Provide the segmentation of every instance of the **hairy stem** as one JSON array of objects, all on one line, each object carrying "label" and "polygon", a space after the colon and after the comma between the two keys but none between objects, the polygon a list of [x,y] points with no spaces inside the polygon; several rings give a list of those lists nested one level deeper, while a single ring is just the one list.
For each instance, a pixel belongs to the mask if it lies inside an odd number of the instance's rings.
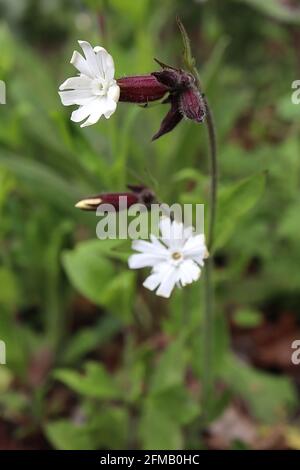
[{"label": "hairy stem", "polygon": [[211,110],[206,99],[205,100],[206,108],[207,112],[206,121],[209,144],[210,152],[210,175],[211,179],[210,194],[209,220],[208,241],[208,248],[210,255],[206,263],[205,270],[205,281],[204,285],[205,293],[205,305],[203,323],[203,395],[204,427],[209,419],[213,389],[213,383],[214,379],[213,370],[214,313],[214,299],[213,276],[213,261],[212,252],[214,237],[214,230],[216,217],[217,205],[218,166],[217,156],[216,132]]},{"label": "hairy stem", "polygon": [[212,113],[210,107],[206,98],[204,98],[205,103],[206,107],[206,122],[209,141],[210,153],[210,174],[211,178],[210,199],[210,217],[209,221],[208,242],[208,247],[209,251],[212,250],[214,239],[214,230],[216,218],[217,206],[218,173],[217,148],[216,136],[216,132]]},{"label": "hairy stem", "polygon": [[211,109],[207,100],[202,93],[202,87],[200,78],[191,49],[190,41],[187,33],[180,19],[181,18],[177,18],[177,23],[181,33],[184,47],[183,58],[186,67],[195,78],[197,86],[203,97],[206,109],[206,122],[210,153],[210,176],[211,180],[210,191],[209,220],[209,224],[207,244],[210,255],[207,261],[204,271],[204,286],[205,294],[204,299],[205,305],[203,323],[203,378],[202,382],[203,388],[202,400],[203,406],[203,425],[206,426],[208,422],[210,413],[212,398],[214,376],[213,371],[214,312],[213,264],[213,258],[212,258],[217,205],[218,171],[216,130]]}]

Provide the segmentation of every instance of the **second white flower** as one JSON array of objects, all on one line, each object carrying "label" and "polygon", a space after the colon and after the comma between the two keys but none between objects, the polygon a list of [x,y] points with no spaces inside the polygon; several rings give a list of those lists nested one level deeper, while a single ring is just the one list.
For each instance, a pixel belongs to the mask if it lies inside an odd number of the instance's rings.
[{"label": "second white flower", "polygon": [[132,245],[133,249],[139,252],[130,256],[128,262],[130,269],[137,269],[147,267],[152,267],[152,271],[149,277],[143,282],[143,286],[153,291],[156,290],[157,295],[168,298],[175,286],[182,287],[191,283],[199,279],[201,273],[201,269],[204,265],[204,259],[208,257],[207,247],[206,249],[204,234],[194,235],[192,227],[185,228],[181,222],[173,221],[166,217],[163,217],[160,222],[161,240],[150,234],[150,242],[141,240],[135,240]]}]

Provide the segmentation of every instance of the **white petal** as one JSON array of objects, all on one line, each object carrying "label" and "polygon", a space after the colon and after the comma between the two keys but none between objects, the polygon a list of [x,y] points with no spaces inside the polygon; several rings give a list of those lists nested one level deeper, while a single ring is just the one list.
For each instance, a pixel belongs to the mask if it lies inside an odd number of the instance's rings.
[{"label": "white petal", "polygon": [[177,269],[171,266],[170,266],[168,271],[165,275],[157,291],[156,292],[157,295],[167,298],[169,298],[173,289],[175,286],[178,279],[178,276]]},{"label": "white petal", "polygon": [[90,102],[82,106],[81,106],[76,110],[72,112],[71,116],[71,120],[74,122],[78,122],[82,121],[88,117],[91,114],[97,110],[98,103],[98,99],[94,97]]},{"label": "white petal", "polygon": [[86,41],[78,41],[78,42],[82,49],[86,58],[87,63],[93,77],[95,78],[100,76],[103,77],[103,76],[99,67],[95,52],[91,45]]},{"label": "white petal", "polygon": [[134,254],[129,257],[128,262],[129,268],[134,269],[138,269],[146,267],[150,267],[154,266],[161,261],[156,257],[150,254],[146,254],[142,253],[143,254]]},{"label": "white petal", "polygon": [[109,119],[114,112],[116,111],[117,103],[113,100],[107,96],[103,96],[102,98],[101,96],[101,102],[102,112],[107,120],[108,119]]},{"label": "white petal", "polygon": [[106,97],[102,97],[98,96],[98,97],[93,96],[93,100],[85,104],[90,105],[89,117],[80,127],[85,127],[96,123],[101,117],[103,114],[107,119],[111,116],[116,109],[116,103],[108,98]]},{"label": "white petal", "polygon": [[168,217],[167,217],[163,216],[165,217],[161,217],[159,227],[160,225],[160,229],[163,241],[167,241],[170,239],[171,235],[171,219]]},{"label": "white petal", "polygon": [[120,88],[117,84],[113,84],[109,89],[107,94],[109,98],[110,98],[117,103],[119,101],[120,93]]},{"label": "white petal", "polygon": [[97,62],[100,73],[103,78],[105,77],[105,70],[104,57],[107,52],[103,47],[97,46],[93,48],[95,49],[94,50]]},{"label": "white petal", "polygon": [[168,258],[169,254],[168,250],[161,244],[158,242],[159,244],[157,245],[153,243],[145,241],[146,240],[134,240],[132,244],[132,249],[143,253],[147,253],[152,255],[153,256],[158,257],[164,259]]},{"label": "white petal", "polygon": [[98,106],[96,110],[91,113],[87,120],[82,124],[79,126],[82,128],[92,125],[98,122],[98,121],[101,117],[103,114],[102,108]]},{"label": "white petal", "polygon": [[87,106],[80,106],[77,110],[73,111],[71,115],[71,120],[74,122],[80,122],[87,118],[90,114],[91,113],[87,110]]},{"label": "white petal", "polygon": [[190,259],[197,263],[199,266],[203,267],[204,265],[204,259],[208,257],[206,255],[205,257],[205,253],[207,253],[207,252],[204,253],[204,254],[198,255],[194,255],[190,257]]},{"label": "white petal", "polygon": [[191,260],[186,260],[181,263],[181,264],[179,268],[179,279],[182,285],[183,286],[184,286],[193,282],[199,279],[201,272],[201,270],[198,265]]},{"label": "white petal", "polygon": [[93,78],[93,75],[86,60],[85,60],[81,54],[76,51],[74,51],[70,62],[71,62],[72,65],[79,70],[79,72],[91,78]]},{"label": "white petal", "polygon": [[60,85],[59,90],[64,91],[62,90],[73,89],[82,89],[87,90],[91,88],[92,82],[91,78],[85,75],[82,75],[78,77],[71,77],[66,80]]},{"label": "white petal", "polygon": [[175,221],[172,222],[170,218],[165,216],[160,219],[160,228],[163,242],[173,251],[178,249],[182,247],[185,241],[184,233],[183,229],[185,228],[181,222]]},{"label": "white petal", "polygon": [[171,231],[171,235],[174,239],[181,240],[183,239],[183,231],[184,227],[182,223],[175,220],[174,220],[172,224]]},{"label": "white petal", "polygon": [[205,238],[203,234],[200,234],[189,238],[185,243],[182,249],[182,251],[184,255],[184,257],[194,258],[195,257],[198,259],[202,257],[202,259],[204,258],[207,250],[206,247],[205,242]]},{"label": "white petal", "polygon": [[148,289],[152,291],[156,289],[160,283],[161,281],[161,277],[160,275],[156,273],[152,273],[151,275],[147,277],[143,283],[143,286]]},{"label": "white petal", "polygon": [[150,235],[150,239],[153,245],[154,245],[159,248],[162,248],[166,249],[166,247],[155,235],[151,234]]},{"label": "white petal", "polygon": [[184,237],[184,233],[183,231],[184,227],[182,223],[175,220],[172,222],[171,229],[171,237],[169,242],[169,246],[173,249],[177,249],[182,247],[185,241]]},{"label": "white petal", "polygon": [[137,251],[142,252],[150,253],[154,252],[154,247],[152,243],[142,240],[134,240],[132,243],[132,249]]},{"label": "white petal", "polygon": [[63,105],[67,106],[76,104],[77,105],[83,105],[88,103],[94,96],[91,92],[90,90],[69,90],[65,91],[60,91],[59,94]]},{"label": "white petal", "polygon": [[194,228],[191,226],[187,227],[185,227],[183,232],[184,234],[184,236],[185,240],[186,240],[193,236],[194,232]]},{"label": "white petal", "polygon": [[107,81],[111,81],[114,77],[115,71],[114,62],[112,57],[105,49],[100,47],[96,47],[94,50],[96,53],[96,58],[99,70],[101,71],[102,75]]}]

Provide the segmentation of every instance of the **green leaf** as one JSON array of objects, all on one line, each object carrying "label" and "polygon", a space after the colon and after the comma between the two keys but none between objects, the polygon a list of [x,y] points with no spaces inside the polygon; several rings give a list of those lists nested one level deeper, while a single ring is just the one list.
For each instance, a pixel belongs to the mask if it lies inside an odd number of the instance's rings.
[{"label": "green leaf", "polygon": [[12,371],[18,375],[23,376],[26,372],[28,364],[29,356],[29,350],[26,336],[24,333],[24,328],[21,326],[16,324],[15,318],[14,318],[2,309],[0,316],[0,340],[4,341],[6,346],[6,358],[9,362],[9,366]]},{"label": "green leaf", "polygon": [[45,432],[47,437],[51,443],[56,449],[61,450],[94,450],[97,448],[96,444],[93,439],[93,433],[88,425],[77,425],[68,421],[68,420],[64,419],[50,423],[45,426]]},{"label": "green leaf", "polygon": [[54,372],[54,378],[62,382],[76,392],[85,396],[95,398],[109,399],[120,398],[122,395],[114,380],[105,369],[101,363],[89,362],[85,365],[84,375],[69,369],[62,369]]},{"label": "green leaf", "polygon": [[113,248],[117,248],[124,240],[92,240],[79,244],[74,250],[63,252],[63,263],[66,271],[72,283],[76,289],[90,300],[96,304],[110,309],[124,320],[130,320],[132,310],[133,294],[135,283],[135,273],[129,271],[118,272],[112,261],[108,259],[111,253],[113,257]]},{"label": "green leaf", "polygon": [[71,282],[78,291],[96,304],[100,305],[104,305],[105,290],[114,277],[114,268],[111,262],[103,256],[98,255],[91,250],[86,250],[85,245],[81,244],[72,251],[67,251],[63,253],[63,264]]},{"label": "green leaf", "polygon": [[58,207],[62,207],[69,211],[73,210],[74,203],[80,198],[80,194],[74,187],[74,186],[65,181],[63,178],[48,167],[41,163],[13,154],[1,152],[0,155],[0,166],[10,171],[17,178],[23,182],[31,192],[31,193],[37,197],[42,197],[44,201],[55,203]]},{"label": "green leaf", "polygon": [[91,429],[93,433],[93,438],[98,448],[105,449],[125,449],[129,439],[128,426],[128,411],[124,408],[117,406],[108,406],[106,405],[100,408],[92,404],[87,414]]},{"label": "green leaf", "polygon": [[300,111],[299,106],[296,105],[292,102],[291,97],[291,91],[289,94],[285,95],[281,98],[279,99],[276,108],[277,106],[277,111],[280,117],[285,120],[292,121],[300,118]]},{"label": "green leaf", "polygon": [[273,18],[277,19],[284,22],[299,24],[300,22],[300,6],[295,6],[294,8],[284,4],[281,0],[269,0],[265,1],[257,0],[239,0],[239,1],[247,4],[257,9],[261,12],[266,14]]},{"label": "green leaf", "polygon": [[186,360],[186,350],[184,346],[183,338],[182,337],[175,340],[162,354],[158,364],[157,364],[152,378],[150,392],[152,394],[162,391],[171,387],[179,385],[183,383]]},{"label": "green leaf", "polygon": [[92,406],[86,413],[86,422],[83,424],[79,424],[63,419],[48,423],[45,427],[45,434],[55,449],[62,450],[85,450],[108,449],[116,449],[125,448],[127,435],[128,421],[128,415],[126,410],[113,406],[104,408]]},{"label": "green leaf", "polygon": [[7,307],[14,307],[18,303],[20,295],[19,291],[19,287],[17,283],[17,279],[13,272],[8,269],[4,267],[0,267],[0,284],[1,288],[0,293],[0,304],[4,305]]},{"label": "green leaf", "polygon": [[195,64],[195,60],[192,53],[191,47],[190,40],[187,33],[185,28],[179,17],[177,17],[176,20],[179,29],[182,37],[183,47],[183,57],[184,63],[188,69],[192,69],[193,68]]},{"label": "green leaf", "polygon": [[13,378],[13,376],[10,370],[6,368],[2,367],[0,367],[0,390],[1,394],[8,390],[12,382]]},{"label": "green leaf", "polygon": [[164,412],[160,410],[151,402],[147,402],[140,422],[140,434],[142,442],[142,448],[145,449],[170,450],[178,450],[183,448],[183,438],[180,427],[172,418],[166,416]]},{"label": "green leaf", "polygon": [[147,397],[154,407],[168,418],[179,424],[184,425],[188,424],[200,414],[200,406],[198,402],[191,397],[190,393],[186,389],[184,385],[178,386],[171,387],[159,393],[156,393]]},{"label": "green leaf", "polygon": [[125,321],[130,321],[131,317],[132,310],[134,297],[135,281],[135,273],[129,270],[121,273],[115,276],[107,286],[103,294],[103,304],[113,311],[120,315]]},{"label": "green leaf", "polygon": [[[31,403],[29,403],[30,399],[24,392],[14,391],[11,387],[4,392],[2,386],[0,386],[1,390],[0,399],[0,407],[2,415],[2,418],[6,419],[10,421],[14,421],[18,420],[27,413]],[[6,368],[2,370],[7,370]]]},{"label": "green leaf", "polygon": [[265,186],[265,174],[258,174],[242,180],[235,184],[220,191],[218,201],[218,210],[215,231],[215,242],[214,247],[219,248],[223,247],[232,235],[237,230],[239,219],[245,215],[258,201],[262,194]]},{"label": "green leaf", "polygon": [[258,326],[262,323],[263,319],[262,313],[258,311],[250,308],[243,308],[236,311],[233,318],[236,325],[246,328],[253,328]]},{"label": "green leaf", "polygon": [[112,316],[107,316],[100,320],[98,324],[80,330],[75,336],[71,337],[63,353],[63,363],[75,363],[91,350],[98,347],[111,340],[112,336],[119,331],[121,324],[118,319]]},{"label": "green leaf", "polygon": [[291,382],[288,378],[275,376],[259,371],[247,364],[238,360],[234,355],[230,354],[224,359],[224,363],[220,375],[225,382],[229,385],[233,392],[241,396],[249,407],[252,414],[255,418],[265,423],[271,424],[277,422],[284,421],[289,413],[295,408],[297,401],[296,392]]},{"label": "green leaf", "polygon": [[125,16],[136,25],[144,19],[148,9],[149,5],[149,0],[139,0],[139,2],[134,2],[134,3],[130,0],[109,0],[110,5],[123,17],[123,15],[127,15]]}]

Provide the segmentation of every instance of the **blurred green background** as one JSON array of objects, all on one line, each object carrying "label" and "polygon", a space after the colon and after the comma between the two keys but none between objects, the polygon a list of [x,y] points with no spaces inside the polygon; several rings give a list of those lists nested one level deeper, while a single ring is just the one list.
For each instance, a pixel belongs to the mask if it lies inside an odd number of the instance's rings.
[{"label": "blurred green background", "polygon": [[[291,343],[300,337],[299,315],[300,299],[300,215],[299,106],[291,104],[292,82],[300,77],[300,2],[284,0],[163,0],[47,0],[0,0],[0,78],[7,83],[7,105],[0,105],[0,339],[7,343],[7,365],[0,365],[0,449],[300,449],[300,367],[291,363]],[[62,107],[57,91],[64,79],[75,74],[69,60],[79,38],[106,47],[115,59],[116,77],[154,72],[154,57],[179,67],[182,45],[175,18],[179,14],[190,36],[204,87],[214,112],[219,137],[220,189],[214,276],[216,295],[213,359],[214,391],[208,411],[200,396],[203,371],[202,342],[203,281],[173,293],[170,301],[159,299],[140,285],[143,276],[126,268],[130,242],[96,240],[96,214],[81,213],[73,207],[79,198],[105,191],[124,191],[127,183],[143,183],[153,188],[161,201],[207,203],[209,191],[208,158],[205,126],[185,121],[173,132],[154,143],[150,142],[166,111],[162,105],[147,109],[121,103],[113,117],[85,130],[70,122],[70,108]],[[203,426],[204,413],[210,422]]]}]

